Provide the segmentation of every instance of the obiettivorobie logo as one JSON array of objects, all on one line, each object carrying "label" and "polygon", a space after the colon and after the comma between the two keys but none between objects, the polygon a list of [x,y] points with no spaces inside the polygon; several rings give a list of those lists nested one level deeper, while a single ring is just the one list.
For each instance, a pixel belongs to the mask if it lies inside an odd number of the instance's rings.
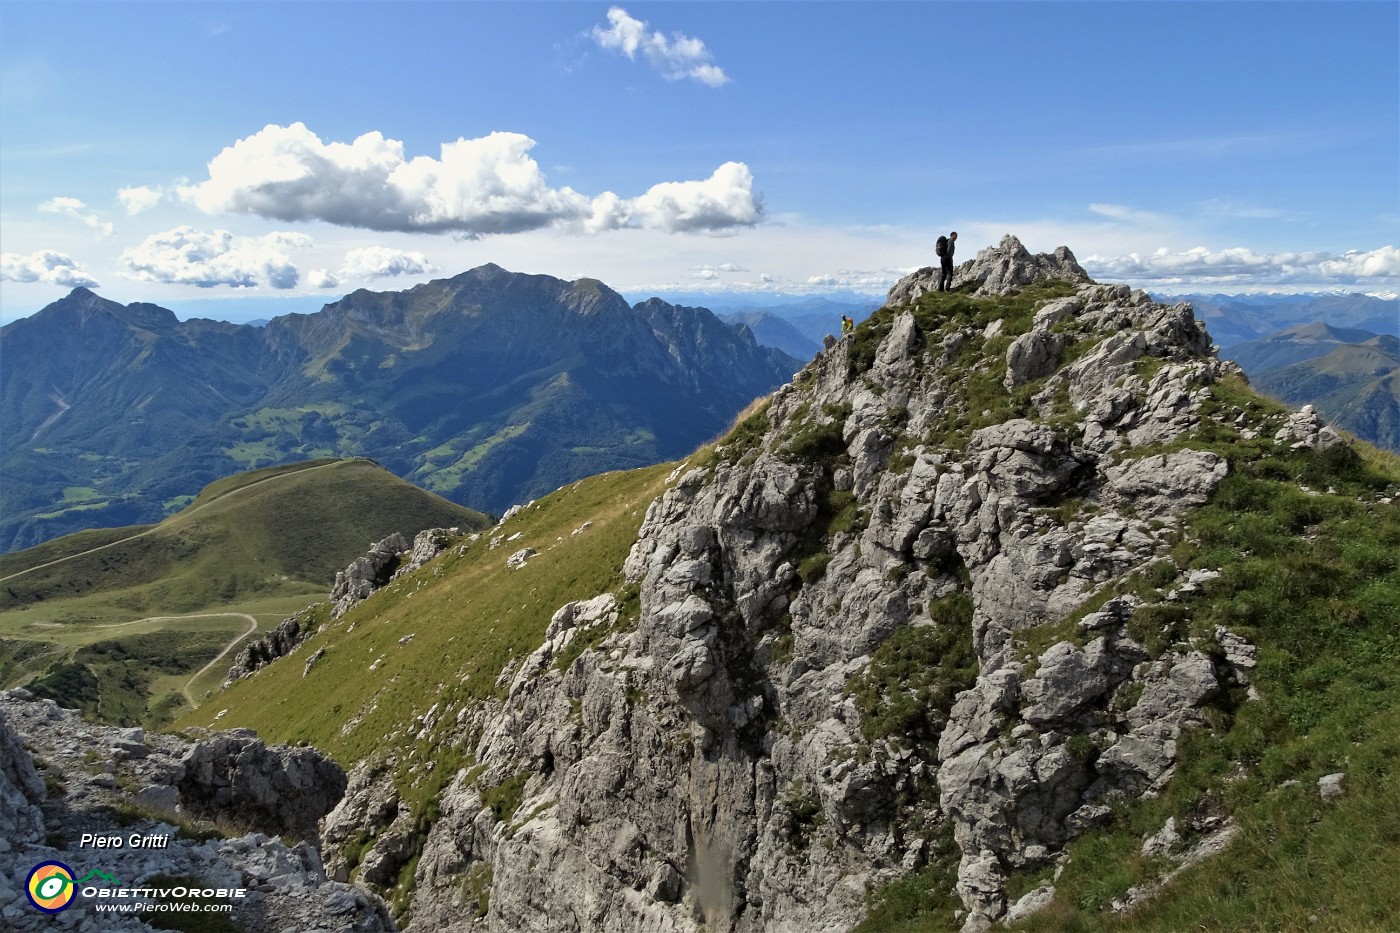
[{"label": "obiettivorobie logo", "polygon": [[70,906],[75,896],[76,886],[72,870],[65,864],[57,861],[47,861],[36,865],[28,875],[26,883],[26,893],[29,900],[36,909],[49,914],[57,914]]},{"label": "obiettivorobie logo", "polygon": [[[218,904],[180,903],[187,898],[218,899],[240,899],[247,896],[246,888],[204,888],[181,885],[166,887],[125,887],[119,878],[96,868],[76,880],[72,869],[60,861],[46,861],[33,866],[26,880],[26,894],[32,905],[43,913],[56,914],[70,907],[78,894],[97,901],[96,909],[123,912],[148,912],[171,911],[194,912],[229,912],[233,905],[226,903]],[[153,898],[159,902],[120,903],[118,899],[144,899]]]}]

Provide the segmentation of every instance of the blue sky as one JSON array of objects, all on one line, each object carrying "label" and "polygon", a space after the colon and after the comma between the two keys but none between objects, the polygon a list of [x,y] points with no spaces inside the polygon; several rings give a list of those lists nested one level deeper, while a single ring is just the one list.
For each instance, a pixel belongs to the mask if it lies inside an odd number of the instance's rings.
[{"label": "blue sky", "polygon": [[971,2],[937,3],[87,3],[4,1],[0,12],[0,316],[24,315],[86,283],[112,299],[169,305],[223,296],[297,298],[315,307],[355,288],[397,289],[489,262],[524,272],[597,277],[623,291],[881,292],[903,273],[931,262],[934,237],[957,228],[961,259],[1013,232],[1036,252],[1067,244],[1095,277],[1168,291],[1397,290],[1400,280],[1400,3]]}]

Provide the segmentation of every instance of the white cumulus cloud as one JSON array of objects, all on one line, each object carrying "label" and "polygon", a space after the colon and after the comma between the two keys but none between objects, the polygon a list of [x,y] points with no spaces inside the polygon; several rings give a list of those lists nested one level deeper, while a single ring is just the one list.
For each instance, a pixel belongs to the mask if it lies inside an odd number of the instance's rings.
[{"label": "white cumulus cloud", "polygon": [[405,275],[427,274],[437,271],[437,267],[428,262],[422,253],[401,250],[380,246],[372,246],[353,250],[347,253],[340,275],[349,278],[372,279]]},{"label": "white cumulus cloud", "polygon": [[596,26],[592,31],[593,40],[603,49],[622,53],[634,61],[639,50],[656,71],[669,80],[693,79],[712,87],[717,87],[729,82],[729,78],[720,67],[713,63],[713,57],[702,40],[677,33],[668,38],[660,32],[649,32],[647,23],[633,17],[620,7],[611,7],[608,12],[609,27]]},{"label": "white cumulus cloud", "polygon": [[84,213],[88,208],[80,199],[65,197],[55,197],[38,205],[40,211],[68,216],[81,222],[91,228],[102,238],[111,237],[115,232],[115,228],[111,223],[101,221],[95,213]]},{"label": "white cumulus cloud", "polygon": [[1242,247],[1213,250],[1203,247],[1173,252],[1163,247],[1150,254],[1131,253],[1118,256],[1092,256],[1082,261],[1086,271],[1101,281],[1123,281],[1162,285],[1195,285],[1203,287],[1286,285],[1309,285],[1318,286],[1354,284],[1362,280],[1381,282],[1400,279],[1400,251],[1391,245],[1368,251],[1350,251],[1340,256],[1320,251],[1261,253]]},{"label": "white cumulus cloud", "polygon": [[712,232],[758,223],[763,207],[754,193],[752,175],[743,163],[727,162],[705,180],[660,183],[633,200],[606,191],[592,199],[570,188],[551,188],[530,152],[536,141],[522,134],[503,132],[442,144],[439,157],[406,156],[403,143],[371,131],[348,143],[323,141],[300,122],[288,126],[270,125],[226,148],[210,161],[207,181],[178,187],[178,196],[207,213],[247,213],[284,221],[314,221],[388,232],[453,232],[470,237],[521,232],[549,227],[594,232],[631,226],[682,232]]},{"label": "white cumulus cloud", "polygon": [[643,195],[625,204],[625,225],[679,232],[723,231],[734,226],[753,226],[763,217],[762,202],[753,194],[753,176],[745,164],[731,161],[722,165],[707,179],[701,181],[667,182],[654,185]]},{"label": "white cumulus cloud", "polygon": [[312,238],[299,233],[275,232],[259,237],[238,237],[225,230],[206,232],[187,226],[148,236],[140,245],[123,251],[121,261],[134,279],[161,283],[193,285],[204,288],[219,286],[248,287],[267,286],[276,289],[288,289],[297,285],[301,275],[285,250],[311,247]]},{"label": "white cumulus cloud", "polygon": [[315,269],[307,273],[306,281],[311,287],[324,289],[338,287],[340,283],[338,276],[329,270],[323,269]]},{"label": "white cumulus cloud", "polygon": [[40,283],[72,287],[97,287],[99,283],[82,269],[76,261],[66,254],[51,250],[45,250],[26,255],[11,253],[0,254],[0,281],[9,281],[19,283]]},{"label": "white cumulus cloud", "polygon": [[726,262],[715,265],[709,264],[701,264],[691,266],[691,270],[696,272],[733,273],[748,272],[747,268],[732,262]]},{"label": "white cumulus cloud", "polygon": [[1343,278],[1400,277],[1400,250],[1393,246],[1387,246],[1367,252],[1349,251],[1340,257],[1322,261],[1318,266],[1324,274]]},{"label": "white cumulus cloud", "polygon": [[129,215],[136,215],[155,206],[166,196],[166,192],[161,188],[148,186],[133,186],[118,189],[117,196]]}]

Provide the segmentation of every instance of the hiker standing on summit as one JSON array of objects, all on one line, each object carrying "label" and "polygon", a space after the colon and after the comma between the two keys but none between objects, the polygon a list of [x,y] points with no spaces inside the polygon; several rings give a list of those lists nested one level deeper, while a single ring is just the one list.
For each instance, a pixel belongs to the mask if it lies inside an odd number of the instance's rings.
[{"label": "hiker standing on summit", "polygon": [[957,234],[955,230],[947,236],[939,236],[936,242],[936,253],[940,260],[941,266],[941,271],[937,287],[938,291],[950,291],[954,268],[953,259]]}]

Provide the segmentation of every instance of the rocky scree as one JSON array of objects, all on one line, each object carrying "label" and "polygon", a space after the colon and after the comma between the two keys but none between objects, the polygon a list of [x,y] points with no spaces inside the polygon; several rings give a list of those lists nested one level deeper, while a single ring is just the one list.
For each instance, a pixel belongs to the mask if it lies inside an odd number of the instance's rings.
[{"label": "rocky scree", "polygon": [[[81,875],[97,869],[118,880],[112,887],[168,886],[168,878],[187,886],[248,890],[247,898],[231,899],[232,912],[212,915],[211,922],[251,933],[322,931],[342,933],[388,933],[395,928],[383,900],[358,886],[327,880],[316,843],[317,822],[338,800],[346,782],[343,770],[311,748],[267,747],[244,729],[195,740],[85,722],[78,713],[18,689],[0,693],[0,928],[17,931],[73,930],[88,933],[153,930],[175,914],[124,914],[94,911],[92,899],[79,897],[68,909],[50,917],[28,903],[24,886],[30,870],[41,861],[59,860]],[[169,840],[165,847],[80,847],[83,833],[128,839],[133,835]],[[152,905],[150,897],[113,900]]]}]

